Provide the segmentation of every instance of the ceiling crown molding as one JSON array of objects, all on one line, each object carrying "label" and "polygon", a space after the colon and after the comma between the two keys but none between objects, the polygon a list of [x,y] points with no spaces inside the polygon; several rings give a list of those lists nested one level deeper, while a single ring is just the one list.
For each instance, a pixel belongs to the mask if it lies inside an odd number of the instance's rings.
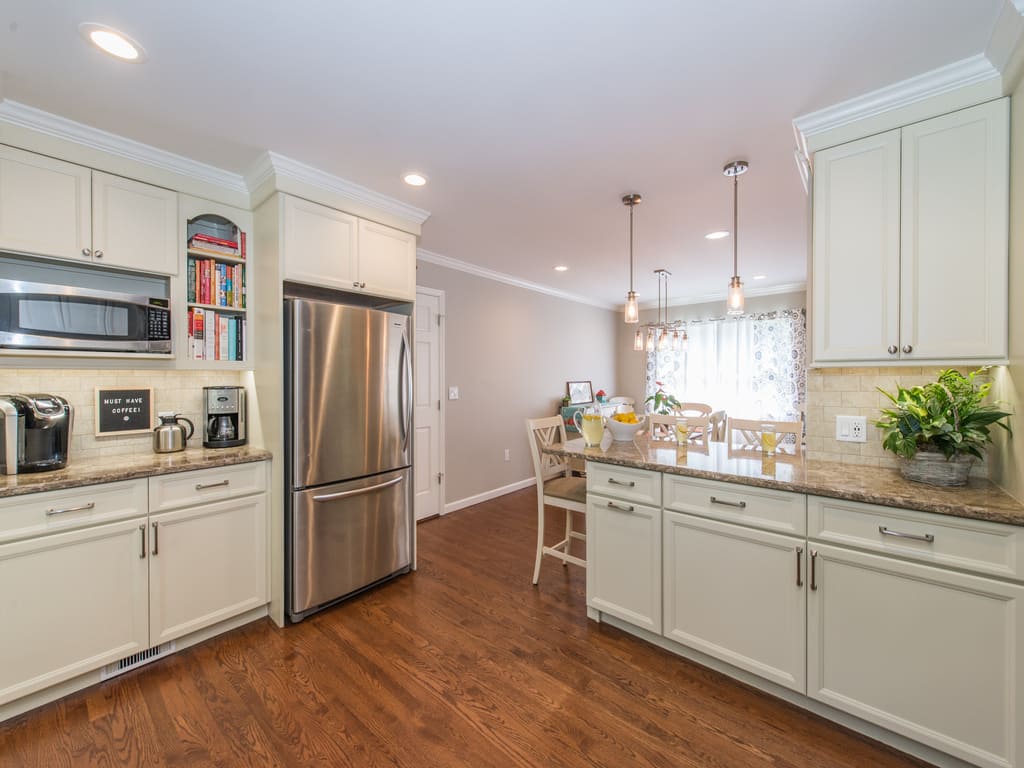
[{"label": "ceiling crown molding", "polygon": [[515,277],[511,275],[482,267],[420,248],[417,251],[417,259],[429,263],[470,274],[479,277],[559,298],[608,310],[620,310],[620,306],[598,301],[593,299]]},{"label": "ceiling crown molding", "polygon": [[[349,181],[269,150],[261,156],[244,178],[251,193],[255,193],[259,187],[272,179],[286,179],[319,189],[330,194],[416,224],[420,226],[429,218],[430,212]],[[281,185],[275,181],[275,186]]]},{"label": "ceiling crown molding", "polygon": [[928,98],[999,77],[1000,73],[983,53],[967,58],[820,110],[795,118],[794,123],[803,136],[807,137],[919,102]]},{"label": "ceiling crown molding", "polygon": [[246,195],[248,192],[243,177],[237,174],[83,124],[10,100],[0,101],[0,121],[136,162],[189,177]]}]

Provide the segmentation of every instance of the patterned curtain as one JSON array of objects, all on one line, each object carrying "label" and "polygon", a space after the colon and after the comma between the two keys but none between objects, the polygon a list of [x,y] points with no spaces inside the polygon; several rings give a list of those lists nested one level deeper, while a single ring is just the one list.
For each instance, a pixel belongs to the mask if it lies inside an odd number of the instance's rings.
[{"label": "patterned curtain", "polygon": [[655,350],[647,353],[646,396],[652,395],[661,383],[662,388],[682,401],[704,402],[737,418],[798,419],[804,407],[806,387],[806,310],[799,309],[689,322],[685,324],[689,340],[686,350]]}]

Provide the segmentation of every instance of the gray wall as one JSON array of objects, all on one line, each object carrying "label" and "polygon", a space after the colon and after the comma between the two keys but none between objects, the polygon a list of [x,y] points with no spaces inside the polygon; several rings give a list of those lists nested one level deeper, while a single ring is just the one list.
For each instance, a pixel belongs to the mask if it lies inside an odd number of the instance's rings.
[{"label": "gray wall", "polygon": [[[445,402],[446,478],[446,503],[451,504],[534,476],[526,435],[525,419],[556,414],[568,380],[591,380],[594,388],[617,393],[616,355],[619,313],[562,299],[428,263],[418,261],[417,285],[445,291],[445,386],[459,386],[460,400]],[[505,449],[510,448],[511,461],[504,462]]]},{"label": "gray wall", "polygon": [[[633,346],[636,327],[620,321],[616,329],[617,337],[615,348],[617,363],[617,380],[622,389],[621,393],[635,398],[638,404],[644,400],[646,353],[633,351]],[[806,293],[802,291],[775,295],[746,297],[745,308],[749,314],[784,309],[805,308],[807,303]],[[720,301],[709,303],[669,307],[667,312],[668,320],[700,320],[725,316],[725,297]],[[640,323],[655,321],[657,314],[657,309],[641,310]]]}]

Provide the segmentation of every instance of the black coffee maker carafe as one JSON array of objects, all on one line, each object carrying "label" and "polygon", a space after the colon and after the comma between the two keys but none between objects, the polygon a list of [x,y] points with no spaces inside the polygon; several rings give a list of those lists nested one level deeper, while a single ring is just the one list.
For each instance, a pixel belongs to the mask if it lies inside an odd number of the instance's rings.
[{"label": "black coffee maker carafe", "polygon": [[203,446],[210,448],[220,448],[241,446],[247,444],[246,390],[240,386],[214,386],[204,388],[204,437]]}]

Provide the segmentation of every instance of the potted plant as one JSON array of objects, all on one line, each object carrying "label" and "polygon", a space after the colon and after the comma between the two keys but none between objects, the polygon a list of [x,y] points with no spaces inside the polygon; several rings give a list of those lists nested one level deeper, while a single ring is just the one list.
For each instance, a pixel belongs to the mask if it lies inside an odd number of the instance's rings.
[{"label": "potted plant", "polygon": [[607,395],[603,389],[599,389],[595,395],[597,402],[605,402]]},{"label": "potted plant", "polygon": [[647,397],[645,400],[648,412],[665,415],[671,415],[682,406],[680,401],[672,395],[664,391],[662,382],[656,381],[657,389],[655,393]]},{"label": "potted plant", "polygon": [[993,424],[1010,431],[1006,420],[1011,414],[992,404],[983,403],[989,393],[991,382],[980,383],[977,379],[988,372],[987,366],[966,375],[951,369],[940,371],[936,381],[907,389],[897,385],[896,395],[878,388],[894,405],[882,411],[882,417],[874,423],[883,431],[883,447],[901,458],[901,473],[908,479],[935,485],[965,485],[973,460],[983,457],[987,444],[991,442],[990,428]]}]

